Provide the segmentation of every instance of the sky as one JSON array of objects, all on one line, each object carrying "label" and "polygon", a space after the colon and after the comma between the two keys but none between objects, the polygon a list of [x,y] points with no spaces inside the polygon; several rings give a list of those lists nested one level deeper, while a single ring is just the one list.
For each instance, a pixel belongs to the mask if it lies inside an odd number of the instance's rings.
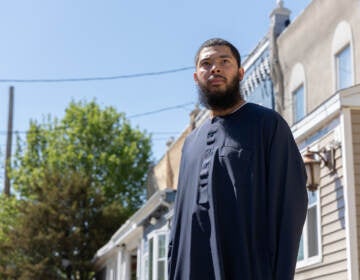
[{"label": "sky", "polygon": [[[152,134],[153,144],[153,161],[159,160],[166,151],[166,141],[173,135],[176,139],[189,123],[189,114],[197,101],[197,92],[193,79],[193,59],[196,51],[203,41],[213,37],[220,37],[230,41],[238,48],[243,57],[250,53],[267,32],[270,24],[270,13],[276,6],[276,0],[260,0],[246,1],[224,0],[220,1],[208,0],[150,0],[107,0],[102,1],[86,0],[66,0],[56,1],[40,0],[24,1],[14,0],[10,1],[0,0],[0,159],[2,163],[5,154],[9,87],[14,86],[15,97],[14,120],[14,130],[25,136],[23,132],[28,129],[30,120],[36,120],[41,123],[48,116],[62,118],[65,110],[71,101],[90,101],[94,100],[104,108],[110,106],[114,107],[120,112],[124,112],[133,126]],[[36,83],[38,82],[20,83],[13,80],[35,80],[92,78],[122,76],[118,79],[70,82]],[[284,5],[292,11],[291,18],[292,22],[312,0],[285,0]],[[170,71],[170,73],[130,77],[137,74],[154,73]],[[0,167],[0,189],[3,183],[3,172]],[[183,68],[188,70],[171,72]]]}]

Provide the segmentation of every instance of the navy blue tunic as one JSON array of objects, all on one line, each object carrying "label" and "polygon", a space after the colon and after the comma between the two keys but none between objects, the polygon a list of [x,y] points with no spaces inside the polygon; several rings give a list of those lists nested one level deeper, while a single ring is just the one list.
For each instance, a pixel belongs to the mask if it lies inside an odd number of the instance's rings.
[{"label": "navy blue tunic", "polygon": [[296,263],[298,248],[307,209],[306,175],[302,159],[289,127],[280,115],[271,110],[255,104],[247,103],[237,111],[227,116],[210,119],[188,136],[183,147],[178,186],[170,238],[168,261],[169,280],[230,280],[235,279],[282,280],[293,279]]}]

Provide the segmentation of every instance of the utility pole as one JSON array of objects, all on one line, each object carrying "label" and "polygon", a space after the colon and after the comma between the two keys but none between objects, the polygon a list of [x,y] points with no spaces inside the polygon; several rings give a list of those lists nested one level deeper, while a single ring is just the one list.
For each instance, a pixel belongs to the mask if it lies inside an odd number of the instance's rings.
[{"label": "utility pole", "polygon": [[13,129],[13,118],[14,98],[14,88],[12,85],[9,90],[9,100],[8,121],[7,139],[6,148],[5,169],[4,194],[8,196],[10,195],[10,180],[8,176],[8,165],[10,164],[11,156],[12,143]]}]

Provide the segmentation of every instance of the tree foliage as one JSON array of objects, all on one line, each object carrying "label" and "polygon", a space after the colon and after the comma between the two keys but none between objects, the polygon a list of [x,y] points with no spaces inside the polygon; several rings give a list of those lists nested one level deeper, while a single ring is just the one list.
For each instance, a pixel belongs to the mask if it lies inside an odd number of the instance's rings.
[{"label": "tree foliage", "polygon": [[14,249],[23,257],[17,267],[18,279],[91,279],[91,259],[99,248],[104,245],[115,231],[143,202],[145,178],[150,162],[150,137],[144,132],[132,127],[123,114],[117,113],[112,107],[101,109],[94,101],[89,103],[83,102],[72,102],[66,111],[64,118],[60,120],[49,120],[42,124],[31,122],[25,143],[18,143],[15,160],[11,172],[13,186],[19,194],[20,201],[18,209],[19,217],[11,235],[11,242],[16,245]]},{"label": "tree foliage", "polygon": [[11,196],[7,196],[3,194],[0,194],[0,279],[8,279],[11,274],[12,278],[9,279],[16,279],[16,276],[20,273],[18,273],[16,268],[17,264],[21,262],[22,258],[18,251],[13,249],[12,234],[17,223],[19,217],[19,213],[18,209],[20,202],[15,197]]}]

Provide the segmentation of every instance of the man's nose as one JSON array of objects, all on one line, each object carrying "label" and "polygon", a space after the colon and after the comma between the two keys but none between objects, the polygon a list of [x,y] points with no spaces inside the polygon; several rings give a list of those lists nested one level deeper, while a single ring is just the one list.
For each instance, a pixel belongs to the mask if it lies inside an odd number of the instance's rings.
[{"label": "man's nose", "polygon": [[213,73],[219,73],[220,71],[220,69],[219,64],[218,66],[215,62],[212,66],[211,71]]}]

